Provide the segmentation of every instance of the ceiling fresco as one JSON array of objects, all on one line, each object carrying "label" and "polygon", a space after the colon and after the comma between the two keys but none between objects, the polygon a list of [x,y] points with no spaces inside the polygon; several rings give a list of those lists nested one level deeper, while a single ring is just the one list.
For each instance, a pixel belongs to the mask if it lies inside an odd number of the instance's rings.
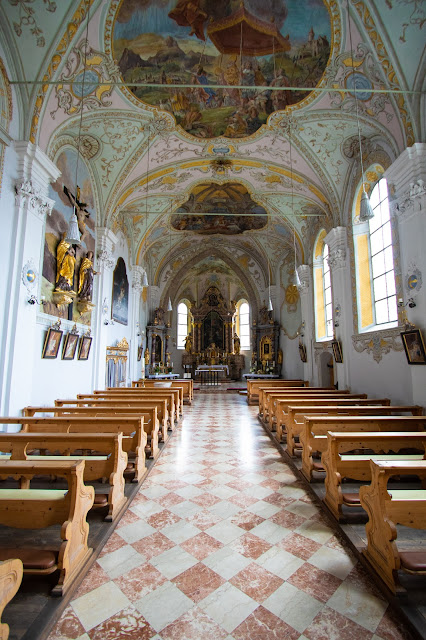
[{"label": "ceiling fresco", "polygon": [[[208,138],[222,135],[229,138],[245,137],[255,133],[273,112],[299,102],[307,95],[297,87],[315,87],[323,75],[330,53],[331,31],[329,13],[322,0],[287,0],[283,3],[272,0],[196,0],[123,0],[117,13],[113,36],[113,55],[124,80],[134,95],[142,101],[168,111],[185,131],[197,137]],[[274,89],[278,87],[295,87],[290,91]],[[170,88],[166,85],[183,85]]]}]

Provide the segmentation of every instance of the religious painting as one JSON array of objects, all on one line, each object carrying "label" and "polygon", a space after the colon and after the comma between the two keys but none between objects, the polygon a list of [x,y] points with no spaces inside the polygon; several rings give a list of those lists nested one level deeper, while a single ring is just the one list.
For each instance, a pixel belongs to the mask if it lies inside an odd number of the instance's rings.
[{"label": "religious painting", "polygon": [[306,363],[307,361],[307,354],[306,347],[303,343],[299,343],[299,352],[300,358],[303,363]]},{"label": "religious painting", "polygon": [[332,348],[335,362],[338,363],[343,363],[343,357],[341,345],[339,341],[333,339],[332,344]]},{"label": "religious painting", "polygon": [[78,360],[88,360],[92,341],[92,337],[88,336],[82,336],[80,340],[78,355]]},{"label": "religious painting", "polygon": [[[89,325],[91,321],[91,311],[80,314],[76,303],[57,305],[54,293],[56,289],[69,291],[73,300],[78,297],[80,267],[89,252],[95,252],[95,227],[96,219],[94,205],[94,197],[89,173],[83,160],[79,159],[77,172],[77,153],[71,149],[66,149],[60,153],[55,162],[62,175],[50,186],[48,195],[54,202],[52,212],[46,219],[44,253],[40,295],[45,297],[42,312],[61,318]],[[76,227],[82,245],[74,245],[67,241],[70,221],[76,219]]]},{"label": "religious painting", "polygon": [[143,346],[141,345],[138,346],[137,355],[137,360],[138,362],[141,361],[143,352]]},{"label": "religious painting", "polygon": [[413,329],[401,333],[401,337],[408,363],[415,365],[415,364],[422,365],[426,364],[426,355],[425,344],[421,332],[417,329]]},{"label": "religious painting", "polygon": [[245,186],[238,183],[228,183],[221,185],[213,183],[203,183],[195,187],[186,202],[178,208],[176,214],[171,216],[171,226],[178,231],[193,231],[202,235],[222,234],[227,235],[234,235],[243,233],[247,231],[259,230],[266,227],[268,220],[267,211],[252,199]]},{"label": "religious painting", "polygon": [[63,345],[62,356],[62,360],[73,360],[75,355],[79,337],[79,335],[74,333],[69,333],[65,336]]},{"label": "religious painting", "polygon": [[219,314],[215,311],[210,311],[203,320],[203,351],[214,345],[213,348],[221,352],[224,350],[224,340],[223,321]]},{"label": "religious painting", "polygon": [[42,354],[42,358],[47,359],[54,359],[57,357],[62,336],[63,331],[50,327],[47,331],[43,347]]},{"label": "religious painting", "polygon": [[171,113],[182,128],[196,137],[207,138],[218,136],[237,138],[253,135],[265,122],[270,114],[302,100],[308,94],[297,87],[315,87],[322,77],[330,55],[331,29],[327,0],[217,0],[139,0],[122,0],[115,17],[112,46],[114,58],[125,82],[134,96],[142,101]]},{"label": "religious painting", "polygon": [[112,312],[112,319],[124,325],[128,325],[128,299],[129,287],[125,263],[121,256],[117,261],[113,276]]}]

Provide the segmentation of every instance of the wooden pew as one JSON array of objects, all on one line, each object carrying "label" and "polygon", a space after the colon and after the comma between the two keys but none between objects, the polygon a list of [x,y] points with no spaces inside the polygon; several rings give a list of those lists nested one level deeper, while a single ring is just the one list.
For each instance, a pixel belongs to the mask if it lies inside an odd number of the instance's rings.
[{"label": "wooden pew", "polygon": [[[41,413],[40,417],[46,417],[46,414],[52,414],[52,416],[59,416],[74,415],[84,417],[96,416],[100,417],[115,416],[131,416],[135,415],[144,419],[144,429],[150,440],[151,437],[151,431],[158,432],[160,439],[165,442],[168,436],[167,429],[167,424],[163,412],[166,406],[166,401],[160,401],[154,405],[154,403],[150,403],[141,405],[137,404],[130,406],[128,402],[95,403],[90,403],[90,407],[86,401],[72,400],[57,400],[58,406],[52,407],[25,407],[23,410],[23,415],[28,416],[35,416]],[[159,410],[163,420],[159,420],[158,413]]]},{"label": "wooden pew", "polygon": [[[80,433],[84,434],[97,433],[122,433],[130,438],[123,440],[123,446],[126,453],[134,455],[135,477],[133,482],[139,482],[144,476],[146,471],[145,460],[145,449],[147,445],[147,435],[144,429],[143,419],[138,415],[130,416],[85,417],[71,415],[67,416],[47,417],[0,417],[0,424],[7,424],[20,425],[23,432],[50,433]],[[151,458],[158,454],[158,432],[153,432],[149,449]]]},{"label": "wooden pew", "polygon": [[264,392],[262,422],[273,431],[276,420],[276,410],[278,400],[290,398],[325,398],[360,397],[356,394],[351,394],[347,391],[325,390],[320,389],[312,391],[308,389],[304,392],[287,393],[285,392],[272,392],[270,391]]},{"label": "wooden pew", "polygon": [[[337,520],[343,519],[342,505],[350,507],[360,506],[359,495],[342,490],[342,479],[347,478],[358,481],[371,481],[370,459],[378,461],[386,459],[394,461],[400,458],[406,460],[423,458],[425,453],[413,454],[396,454],[403,449],[418,449],[423,452],[426,446],[426,432],[351,432],[347,433],[335,432],[328,432],[326,449],[322,455],[322,463],[326,472],[325,483],[326,492],[324,501]],[[374,453],[361,453],[357,451],[366,449]],[[389,452],[383,455],[383,451]],[[348,453],[354,451],[358,453]]]},{"label": "wooden pew", "polygon": [[[190,378],[186,379],[175,379],[171,381],[173,386],[183,386],[183,394],[184,400],[188,400],[188,404],[192,404],[194,393],[194,389],[193,380]],[[161,382],[161,380],[145,379],[140,379],[136,381],[132,381],[132,388],[149,388],[153,386],[158,382]]]},{"label": "wooden pew", "polygon": [[135,388],[131,387],[127,388],[107,388],[106,391],[96,390],[95,389],[94,394],[101,394],[99,395],[111,394],[115,396],[126,396],[138,398],[139,397],[149,397],[157,395],[161,397],[162,393],[168,394],[168,393],[173,392],[176,409],[176,416],[175,420],[178,421],[179,416],[183,415],[183,409],[184,401],[183,388],[182,386],[160,387],[153,386],[155,385],[145,388]]},{"label": "wooden pew", "polygon": [[423,431],[426,425],[426,416],[321,416],[315,417],[305,416],[300,435],[300,440],[302,447],[302,464],[301,473],[311,482],[313,470],[324,471],[322,465],[313,462],[312,453],[317,452],[324,453],[327,443],[327,431],[334,431],[342,432],[359,431]]},{"label": "wooden pew", "polygon": [[402,569],[408,573],[426,575],[426,551],[403,551],[398,549],[396,542],[398,524],[415,529],[426,529],[426,490],[422,489],[414,491],[406,490],[396,490],[388,486],[389,479],[394,476],[415,475],[419,477],[425,487],[426,475],[426,461],[394,461],[376,462],[372,460],[370,464],[371,468],[371,485],[360,487],[360,496],[361,504],[367,513],[369,518],[366,528],[367,538],[367,547],[363,552],[366,558],[390,590],[395,594],[400,588],[397,572]]},{"label": "wooden pew", "polygon": [[[99,506],[108,505],[108,512],[105,518],[106,521],[112,521],[121,513],[127,501],[125,494],[125,479],[124,475],[127,465],[127,454],[123,449],[123,441],[130,438],[120,433],[111,434],[95,433],[84,434],[80,433],[38,433],[20,432],[16,433],[0,433],[0,451],[11,453],[10,460],[32,460],[36,462],[40,460],[55,460],[60,461],[66,459],[77,460],[81,459],[85,460],[83,480],[87,482],[108,478],[110,490],[104,501],[99,502]],[[35,449],[51,452],[59,451],[63,455],[29,455],[26,451]],[[69,455],[78,450],[92,450],[105,455]],[[97,501],[95,496],[95,507]]]},{"label": "wooden pew", "polygon": [[100,400],[111,401],[119,400],[123,402],[127,402],[131,403],[140,400],[148,401],[151,405],[158,401],[165,400],[167,409],[168,420],[167,421],[168,427],[173,430],[175,425],[179,417],[176,403],[179,399],[177,391],[169,390],[148,390],[145,392],[139,389],[135,391],[135,395],[130,396],[126,393],[122,394],[114,392],[106,392],[95,394],[78,394],[77,399],[81,400],[92,401],[92,403],[99,402]]},{"label": "wooden pew", "polygon": [[20,586],[23,575],[23,565],[20,559],[14,558],[0,563],[0,640],[7,640],[9,636],[9,625],[5,623],[1,623],[1,617],[6,606],[13,598],[16,594]]},{"label": "wooden pew", "polygon": [[[264,420],[267,419],[268,409],[268,398],[271,393],[277,396],[281,394],[285,395],[293,393],[296,395],[301,395],[303,396],[307,393],[311,394],[316,393],[320,394],[325,393],[336,393],[338,390],[321,387],[309,387],[291,388],[261,387],[258,392],[259,416],[263,418]],[[349,390],[343,390],[339,393],[349,393]]]},{"label": "wooden pew", "polygon": [[269,388],[278,387],[308,387],[309,385],[308,381],[300,380],[302,379],[286,380],[279,379],[277,380],[267,380],[263,379],[259,380],[247,380],[247,401],[249,405],[257,404],[258,400],[258,389],[262,387],[271,387]]},{"label": "wooden pew", "polygon": [[306,404],[287,406],[287,413],[283,413],[287,436],[287,452],[293,456],[295,452],[295,437],[300,433],[305,415],[400,415],[404,414],[413,415],[423,415],[423,408],[418,405],[397,405],[391,406],[388,399],[371,400],[365,399],[354,399],[351,405],[338,402],[333,399],[329,406],[325,403],[312,406]]},{"label": "wooden pew", "polygon": [[[26,485],[34,476],[42,474],[54,475],[65,479],[68,486],[67,490],[49,489],[0,489],[0,525],[22,529],[43,529],[55,524],[61,524],[61,543],[59,551],[43,549],[43,558],[40,565],[28,564],[28,549],[15,547],[0,549],[0,559],[19,557],[23,560],[25,573],[46,574],[59,570],[59,581],[52,591],[52,595],[64,595],[87,564],[92,552],[87,543],[89,528],[86,517],[94,501],[94,487],[85,486],[83,480],[85,462],[81,460],[77,461],[10,461],[0,461],[0,478],[23,478]],[[34,553],[30,553],[34,562]]]}]

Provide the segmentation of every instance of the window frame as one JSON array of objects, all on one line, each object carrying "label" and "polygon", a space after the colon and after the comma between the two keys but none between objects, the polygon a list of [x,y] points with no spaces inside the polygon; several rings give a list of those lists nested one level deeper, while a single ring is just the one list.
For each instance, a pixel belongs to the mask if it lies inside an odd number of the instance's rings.
[{"label": "window frame", "polygon": [[[237,302],[236,307],[237,312],[236,315],[235,331],[240,339],[240,351],[250,351],[251,346],[250,333],[250,326],[251,311],[249,302],[243,298]],[[248,310],[247,314],[242,315],[247,316],[247,323],[243,323],[243,326],[248,326],[248,331],[243,336],[241,330],[241,307],[247,304]],[[247,340],[246,342],[242,339],[247,336]]]},{"label": "window frame", "polygon": [[[185,337],[189,334],[190,318],[190,310],[188,301],[184,299],[179,301],[177,308],[177,314],[176,337],[176,348],[179,350],[185,350]],[[180,310],[181,305],[184,305],[186,309],[186,323],[181,323],[179,320],[181,314]],[[182,339],[182,334],[180,334],[179,329],[182,326],[186,326],[186,332]]]}]

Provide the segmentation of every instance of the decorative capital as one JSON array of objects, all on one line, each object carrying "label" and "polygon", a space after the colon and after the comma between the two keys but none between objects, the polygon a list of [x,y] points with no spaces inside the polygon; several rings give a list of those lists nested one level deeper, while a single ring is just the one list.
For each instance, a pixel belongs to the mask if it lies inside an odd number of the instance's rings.
[{"label": "decorative capital", "polygon": [[300,284],[298,286],[299,293],[305,293],[309,291],[311,280],[311,271],[309,265],[301,265],[296,269],[298,276]]},{"label": "decorative capital", "polygon": [[116,236],[110,229],[102,227],[98,227],[96,231],[97,235],[97,257],[99,264],[106,268],[110,269],[114,266],[115,262],[113,258],[113,254],[117,240]]},{"label": "decorative capital", "polygon": [[329,248],[329,254],[328,261],[329,265],[332,270],[342,268],[346,266],[347,242],[346,227],[336,227],[330,231],[324,239],[324,242],[328,244]]},{"label": "decorative capital", "polygon": [[115,263],[113,256],[111,252],[105,249],[101,250],[98,250],[97,255],[97,259],[100,266],[107,269],[112,269]]},{"label": "decorative capital", "polygon": [[395,198],[390,204],[391,214],[401,219],[405,219],[416,213],[417,213],[425,209],[426,203],[426,188],[423,179],[419,179],[415,182],[411,182],[408,189],[403,194],[400,198]]},{"label": "decorative capital", "polygon": [[20,180],[15,185],[15,200],[18,207],[27,205],[29,210],[42,220],[45,220],[46,215],[50,215],[54,205],[54,200],[51,199],[43,195],[40,188],[35,187],[30,180]]},{"label": "decorative capital", "polygon": [[143,288],[142,282],[144,271],[143,267],[142,267],[138,265],[133,265],[132,268],[132,287],[135,292],[141,292]]}]

